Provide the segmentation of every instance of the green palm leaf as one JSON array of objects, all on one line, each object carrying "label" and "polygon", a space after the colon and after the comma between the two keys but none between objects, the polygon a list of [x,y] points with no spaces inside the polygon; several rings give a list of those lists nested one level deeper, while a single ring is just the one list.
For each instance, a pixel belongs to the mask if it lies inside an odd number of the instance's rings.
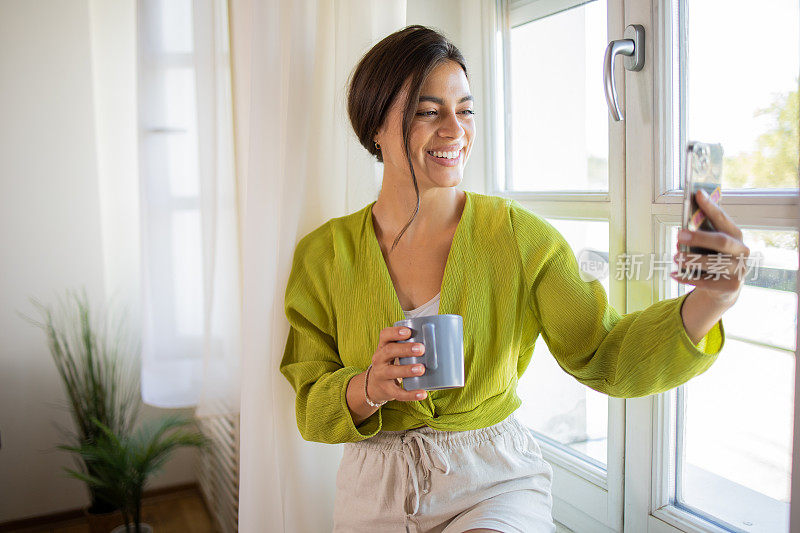
[{"label": "green palm leaf", "polygon": [[[62,382],[68,406],[76,432],[68,436],[73,446],[60,448],[77,454],[83,462],[84,475],[95,480],[101,459],[88,449],[81,449],[81,445],[96,442],[102,433],[101,428],[92,422],[92,416],[104,423],[115,435],[130,435],[141,406],[139,374],[140,340],[135,336],[128,336],[125,332],[128,321],[126,313],[100,315],[102,320],[93,320],[85,287],[82,292],[70,291],[53,306],[46,305],[34,298],[30,300],[41,316],[40,321],[19,313],[22,318],[43,330],[51,356]],[[98,508],[100,504],[111,500],[105,489],[87,482],[92,498],[92,507]]]}]

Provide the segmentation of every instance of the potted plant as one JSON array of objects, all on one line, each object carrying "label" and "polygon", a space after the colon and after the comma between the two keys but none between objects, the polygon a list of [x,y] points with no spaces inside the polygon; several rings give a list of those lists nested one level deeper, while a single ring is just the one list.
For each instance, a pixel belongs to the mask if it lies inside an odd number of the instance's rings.
[{"label": "potted plant", "polygon": [[150,475],[159,471],[175,449],[184,446],[207,447],[211,441],[198,431],[172,431],[195,423],[193,419],[180,415],[169,415],[142,425],[136,433],[130,436],[117,435],[107,426],[95,418],[91,420],[103,434],[93,443],[84,443],[77,447],[63,445],[58,448],[78,453],[87,462],[95,464],[92,476],[73,470],[67,470],[72,476],[109,495],[114,503],[121,509],[125,524],[114,529],[111,533],[152,533],[152,526],[141,522],[141,507],[143,490]]},{"label": "potted plant", "polygon": [[[104,319],[98,326],[93,319],[84,287],[81,295],[67,290],[67,302],[60,300],[60,309],[52,309],[32,297],[32,302],[41,312],[45,319],[41,322],[21,314],[22,318],[45,331],[52,358],[62,381],[66,393],[68,406],[76,431],[62,430],[69,435],[69,442],[76,446],[96,442],[103,433],[98,425],[92,422],[93,417],[119,436],[129,434],[141,406],[138,366],[139,354],[139,339],[127,337],[124,333],[125,314],[119,315],[120,320],[115,323],[112,316],[100,315]],[[83,510],[92,533],[105,533],[122,522],[122,517],[107,488],[89,485],[91,504]],[[82,467],[88,476],[94,476],[98,467],[93,459],[84,457]]]}]

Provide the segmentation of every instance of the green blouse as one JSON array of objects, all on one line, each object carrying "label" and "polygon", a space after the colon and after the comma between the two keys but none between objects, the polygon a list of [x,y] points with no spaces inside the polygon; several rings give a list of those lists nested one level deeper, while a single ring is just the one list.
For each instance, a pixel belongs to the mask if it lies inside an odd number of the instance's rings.
[{"label": "green blouse", "polygon": [[403,430],[427,425],[439,430],[459,431],[490,426],[503,420],[522,404],[516,392],[517,381],[528,368],[536,339],[541,336],[561,368],[585,385],[613,397],[639,397],[672,389],[709,368],[723,347],[725,337],[721,319],[696,346],[684,330],[680,309],[688,294],[654,303],[645,309],[621,315],[610,305],[600,281],[583,282],[575,255],[562,235],[544,219],[524,208],[516,200],[466,191],[466,201],[446,262],[441,291],[439,314],[461,314],[464,328],[465,387],[431,391],[425,400],[408,402],[390,401],[356,427],[345,400],[349,380],[366,369],[377,346],[380,330],[405,318],[374,231],[372,219],[373,202],[355,213],[331,219],[302,238],[297,244],[285,295],[285,311],[290,327],[280,370],[295,390],[297,425],[304,440],[337,443],[365,440],[383,430]]}]

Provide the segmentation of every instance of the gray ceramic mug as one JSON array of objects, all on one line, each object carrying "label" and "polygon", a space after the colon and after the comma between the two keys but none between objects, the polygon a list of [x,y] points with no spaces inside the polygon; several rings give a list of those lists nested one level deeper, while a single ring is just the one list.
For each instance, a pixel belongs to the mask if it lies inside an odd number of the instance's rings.
[{"label": "gray ceramic mug", "polygon": [[464,387],[463,317],[456,314],[442,314],[409,318],[395,322],[394,326],[411,328],[411,335],[407,340],[396,341],[403,343],[413,342],[425,345],[425,352],[419,357],[401,357],[396,359],[399,364],[424,364],[426,370],[423,375],[402,378],[402,387],[406,390],[436,390],[460,387]]}]

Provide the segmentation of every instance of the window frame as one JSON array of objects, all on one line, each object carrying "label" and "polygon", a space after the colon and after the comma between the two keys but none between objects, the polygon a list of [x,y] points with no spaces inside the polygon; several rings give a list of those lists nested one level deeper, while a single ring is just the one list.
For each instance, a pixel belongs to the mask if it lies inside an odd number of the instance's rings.
[{"label": "window frame", "polygon": [[[672,157],[675,142],[682,146],[686,138],[686,124],[682,117],[681,102],[685,101],[686,81],[684,47],[677,48],[681,56],[679,65],[674,65],[674,5],[678,2],[678,12],[685,17],[684,0],[665,2],[650,0],[650,2],[626,2],[626,22],[643,24],[651,37],[646,39],[646,56],[653,59],[652,77],[645,83],[631,84],[631,104],[646,102],[653,96],[652,125],[645,124],[641,110],[626,109],[630,138],[639,138],[638,149],[626,149],[627,168],[647,168],[650,155],[641,146],[654,146],[652,188],[638,194],[629,186],[628,197],[650,209],[638,208],[630,220],[650,220],[649,228],[638,229],[651,233],[646,238],[629,224],[629,244],[636,248],[659,251],[669,249],[665,241],[670,224],[680,224],[680,208],[683,196],[682,188],[673,189],[677,168],[682,168],[682,161]],[[676,397],[683,392],[680,387],[656,396],[627,400],[625,486],[625,531],[630,533],[646,531],[660,533],[683,531],[718,533],[742,530],[722,527],[713,521],[673,504],[674,484],[670,465],[675,452],[671,447],[675,418],[680,416],[674,409]],[[742,227],[751,226],[800,231],[797,205],[797,191],[789,189],[747,191],[725,190],[724,210]],[[650,303],[666,298],[668,279],[661,283],[652,283]],[[629,305],[639,309],[649,304],[642,291],[635,288],[630,291]],[[676,74],[679,81],[676,103],[672,82]],[[679,132],[671,132],[673,121],[680,125]],[[800,396],[795,393],[795,407]],[[647,202],[646,193],[651,196],[651,202]]]},{"label": "window frame", "polygon": [[[510,6],[523,6],[526,0],[495,0],[494,12],[482,22],[489,46],[483,59],[486,71],[494,74],[487,92],[489,103],[497,109],[488,128],[496,143],[494,153],[505,157],[487,158],[486,190],[491,194],[517,199],[523,206],[545,217],[609,221],[610,258],[628,251],[666,251],[669,225],[679,223],[683,192],[675,183],[676,169],[682,168],[680,151],[673,156],[673,146],[685,144],[686,124],[679,116],[686,89],[686,73],[678,73],[679,89],[678,102],[673,101],[673,55],[673,3],[650,0],[634,2],[608,1],[621,7],[623,17],[608,16],[608,40],[621,38],[626,24],[642,24],[645,28],[646,65],[642,72],[616,71],[617,91],[626,111],[626,121],[609,124],[609,189],[607,193],[511,191],[511,123],[509,35],[506,29],[519,15],[509,13]],[[619,480],[623,487],[617,492],[604,487],[598,473],[558,447],[542,441],[543,454],[554,467],[554,518],[577,531],[673,532],[678,531],[718,532],[732,531],[671,504],[670,460],[675,398],[679,388],[659,395],[623,400],[609,398],[609,469],[614,431],[621,431],[622,467]],[[800,202],[797,189],[746,190],[725,190],[725,211],[740,225],[800,231]],[[646,307],[667,297],[669,279],[659,280],[630,280],[611,289],[609,296],[613,306],[623,313]],[[800,419],[800,394],[795,393],[795,443]],[[793,474],[800,476],[800,452],[793,446]],[[625,180],[626,175],[647,177],[647,187],[641,187],[642,179]],[[616,521],[611,510],[617,503],[624,509]],[[790,508],[791,520],[800,523],[800,511]],[[623,161],[611,156],[622,145]],[[800,482],[796,476],[791,485],[797,496]],[[796,365],[795,391],[800,380],[800,365]],[[573,493],[577,497],[568,501],[559,496]],[[672,132],[672,123],[680,124],[680,129]],[[612,409],[612,399],[621,403]],[[571,0],[576,5],[586,2]]]},{"label": "window frame", "polygon": [[[517,200],[525,207],[543,217],[607,222],[609,226],[609,257],[616,257],[624,252],[624,169],[623,161],[609,158],[609,191],[528,191],[510,190],[512,152],[511,133],[512,107],[510,85],[510,30],[512,22],[526,23],[545,16],[540,8],[545,4],[552,10],[548,16],[589,2],[582,0],[548,0],[537,5],[535,10],[528,9],[534,4],[525,0],[495,0],[494,15],[484,17],[484,33],[490,36],[484,58],[485,71],[495,73],[488,91],[489,103],[497,110],[489,128],[496,142],[494,153],[505,155],[502,162],[499,158],[487,165],[486,189],[488,193]],[[625,400],[609,397],[606,468],[602,469],[568,451],[566,447],[554,444],[545,439],[539,439],[544,457],[554,469],[553,513],[556,520],[576,531],[618,531],[622,530]],[[616,15],[607,18],[607,35],[623,34],[623,0],[607,0],[609,11]],[[619,312],[625,312],[626,291],[624,283],[610,279],[609,300]],[[609,122],[609,152],[618,151],[621,156],[624,145],[624,125]],[[532,18],[524,22],[512,8],[526,11]],[[624,81],[616,86],[620,94],[624,94]],[[617,67],[617,80],[621,80],[622,64]]]},{"label": "window frame", "polygon": [[[209,214],[203,204],[203,189],[211,171],[203,162],[205,149],[215,146],[218,130],[214,125],[219,120],[215,99],[220,88],[215,85],[214,66],[230,70],[230,56],[227,39],[219,41],[224,53],[218,55],[199,33],[198,28],[206,28],[211,36],[217,34],[219,29],[214,27],[220,19],[213,14],[223,4],[190,2],[192,16],[186,21],[190,28],[192,48],[188,51],[168,51],[158,46],[161,22],[156,11],[162,2],[137,2],[137,117],[140,212],[143,254],[142,263],[145,297],[150,310],[158,316],[150,316],[146,326],[146,339],[149,343],[142,364],[142,391],[145,404],[167,408],[196,407],[200,394],[204,360],[204,348],[212,353],[224,353],[225,338],[213,333],[204,333],[201,316],[197,332],[179,332],[179,312],[195,302],[186,302],[175,295],[172,277],[175,270],[173,232],[175,226],[173,218],[176,213],[197,213],[197,231],[202,255],[203,226]],[[183,134],[196,144],[197,172],[192,178],[196,180],[197,193],[189,195],[172,194],[168,174],[153,174],[151,166],[154,157],[149,144],[153,138]],[[195,94],[194,127],[167,124],[157,98],[165,93],[160,85],[167,70],[175,67],[191,69]],[[179,402],[169,397],[156,383],[158,374],[180,372],[185,379],[186,386],[178,392]],[[201,259],[198,263],[200,282],[205,287],[204,277],[208,275]],[[200,290],[198,308],[206,309],[202,302],[207,296]]]},{"label": "window frame", "polygon": [[[138,1],[138,61],[137,68],[138,90],[138,113],[140,185],[143,238],[151,241],[152,250],[151,255],[158,255],[158,265],[169,264],[169,268],[156,268],[152,256],[148,262],[147,275],[153,288],[160,287],[159,293],[165,294],[172,286],[169,279],[174,269],[171,256],[172,216],[179,212],[200,212],[200,194],[192,196],[174,196],[169,190],[169,181],[152,175],[150,164],[152,154],[149,149],[149,140],[172,135],[188,136],[193,133],[190,128],[163,123],[152,116],[158,110],[153,105],[160,81],[167,69],[179,67],[190,69],[196,74],[199,60],[194,41],[192,52],[168,52],[155,46],[160,21],[154,11],[156,5]],[[203,336],[177,334],[177,304],[174,298],[159,298],[160,320],[154,325],[156,337],[164,340],[165,346],[173,346],[174,353],[199,353]]]}]

